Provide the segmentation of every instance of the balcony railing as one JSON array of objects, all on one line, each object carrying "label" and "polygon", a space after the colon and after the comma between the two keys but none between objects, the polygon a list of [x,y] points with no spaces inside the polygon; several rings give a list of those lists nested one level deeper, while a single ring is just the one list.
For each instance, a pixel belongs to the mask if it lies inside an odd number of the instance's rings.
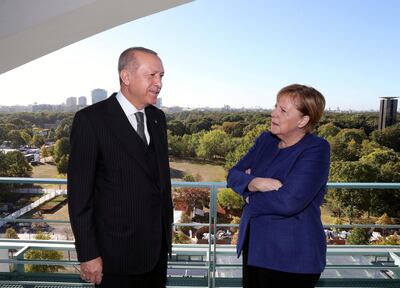
[{"label": "balcony railing", "polygon": [[[74,241],[70,240],[34,240],[0,239],[0,251],[17,251],[10,257],[0,258],[0,265],[7,265],[14,267],[8,272],[0,272],[0,285],[16,285],[8,287],[51,287],[90,287],[90,284],[84,283],[79,279],[78,264],[75,255]],[[400,287],[400,246],[355,245],[344,245],[336,246],[328,245],[327,267],[316,287]],[[231,245],[218,244],[214,236],[210,234],[208,244],[173,244],[173,256],[168,263],[168,287],[241,287],[241,259],[236,259],[235,247]],[[234,224],[223,224],[218,222],[217,211],[217,194],[219,189],[227,187],[225,182],[173,182],[173,187],[185,187],[208,188],[210,192],[210,197],[208,223],[174,223],[175,227],[189,226],[194,227],[201,227],[208,226],[209,231],[216,231],[220,228],[239,226]],[[367,189],[376,189],[376,194],[382,189],[400,189],[400,183],[329,183],[328,188]],[[72,256],[65,260],[29,260],[24,258],[24,254],[30,250],[49,250],[62,251]],[[52,184],[65,185],[67,179],[12,178],[0,177],[0,183],[29,184]],[[67,272],[59,273],[51,273],[25,272],[24,265],[59,265],[67,267]],[[328,228],[353,228],[358,227],[369,228],[400,229],[400,225],[382,225],[368,224],[336,225],[323,225]],[[66,224],[70,221],[58,220],[24,219],[7,219],[1,218],[0,222],[25,222],[29,223],[42,222],[57,224]],[[355,260],[350,263],[349,259]]]}]

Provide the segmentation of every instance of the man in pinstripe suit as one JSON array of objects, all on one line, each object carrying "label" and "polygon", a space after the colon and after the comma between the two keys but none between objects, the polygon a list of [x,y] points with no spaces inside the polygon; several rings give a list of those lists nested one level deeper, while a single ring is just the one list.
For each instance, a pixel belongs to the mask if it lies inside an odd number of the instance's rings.
[{"label": "man in pinstripe suit", "polygon": [[154,106],[161,88],[164,71],[161,60],[154,51],[141,47],[134,47],[126,50],[120,56],[118,66],[121,90],[105,100],[90,106],[76,113],[71,132],[71,150],[68,172],[68,190],[70,219],[75,238],[76,248],[81,268],[81,278],[102,287],[166,287],[167,254],[171,251],[172,202],[165,114]]}]

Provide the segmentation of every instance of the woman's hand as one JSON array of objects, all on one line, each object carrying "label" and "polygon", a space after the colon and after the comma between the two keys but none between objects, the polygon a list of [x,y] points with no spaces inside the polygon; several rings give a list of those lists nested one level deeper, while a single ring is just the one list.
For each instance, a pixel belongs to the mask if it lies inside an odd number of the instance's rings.
[{"label": "woman's hand", "polygon": [[[269,178],[256,177],[249,183],[248,187],[249,191],[254,192],[258,191],[259,192],[265,192],[269,191],[278,190],[281,186],[282,188],[282,183],[278,180],[277,179]],[[250,168],[246,170],[245,171],[246,174],[251,174],[251,170]],[[246,201],[247,203],[247,198]]]},{"label": "woman's hand", "polygon": [[271,178],[267,178],[255,177],[248,185],[248,187],[249,191],[254,192],[258,191],[261,192],[265,192],[269,191],[278,190],[281,186],[282,188],[282,184],[279,180]]}]

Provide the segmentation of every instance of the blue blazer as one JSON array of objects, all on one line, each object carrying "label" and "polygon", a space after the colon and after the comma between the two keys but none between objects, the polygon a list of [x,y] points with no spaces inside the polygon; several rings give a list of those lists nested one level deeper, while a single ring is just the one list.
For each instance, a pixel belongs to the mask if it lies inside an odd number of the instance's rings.
[{"label": "blue blazer", "polygon": [[[254,145],[248,152],[229,172],[227,182],[229,187],[240,195],[245,197],[249,196],[249,204],[244,205],[240,224],[237,251],[239,256],[243,248],[245,238],[249,236],[248,264],[254,266],[292,273],[320,273],[324,270],[326,262],[326,240],[320,216],[320,209],[326,189],[326,184],[328,179],[330,159],[330,147],[327,141],[312,134],[307,134],[295,145],[282,149],[278,147],[279,139],[269,132],[264,132],[257,139]],[[283,185],[278,191],[258,192],[252,192],[248,191],[248,184],[256,177],[264,177],[277,179],[281,181]],[[245,173],[246,169],[251,169],[251,175]]]}]

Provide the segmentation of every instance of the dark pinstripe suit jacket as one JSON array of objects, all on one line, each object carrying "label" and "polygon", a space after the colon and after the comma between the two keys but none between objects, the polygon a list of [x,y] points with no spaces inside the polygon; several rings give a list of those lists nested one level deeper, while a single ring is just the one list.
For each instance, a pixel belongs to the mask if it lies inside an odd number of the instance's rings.
[{"label": "dark pinstripe suit jacket", "polygon": [[145,110],[150,137],[156,152],[159,175],[154,175],[146,157],[148,150],[129,122],[114,94],[108,99],[88,107],[76,113],[71,132],[71,149],[68,172],[68,193],[70,220],[75,237],[78,260],[84,262],[101,256],[103,260],[103,271],[111,273],[128,274],[140,274],[151,270],[158,261],[163,237],[166,239],[168,250],[171,246],[171,224],[173,220],[170,174],[169,170],[166,125],[165,114],[154,106],[149,106]]}]

